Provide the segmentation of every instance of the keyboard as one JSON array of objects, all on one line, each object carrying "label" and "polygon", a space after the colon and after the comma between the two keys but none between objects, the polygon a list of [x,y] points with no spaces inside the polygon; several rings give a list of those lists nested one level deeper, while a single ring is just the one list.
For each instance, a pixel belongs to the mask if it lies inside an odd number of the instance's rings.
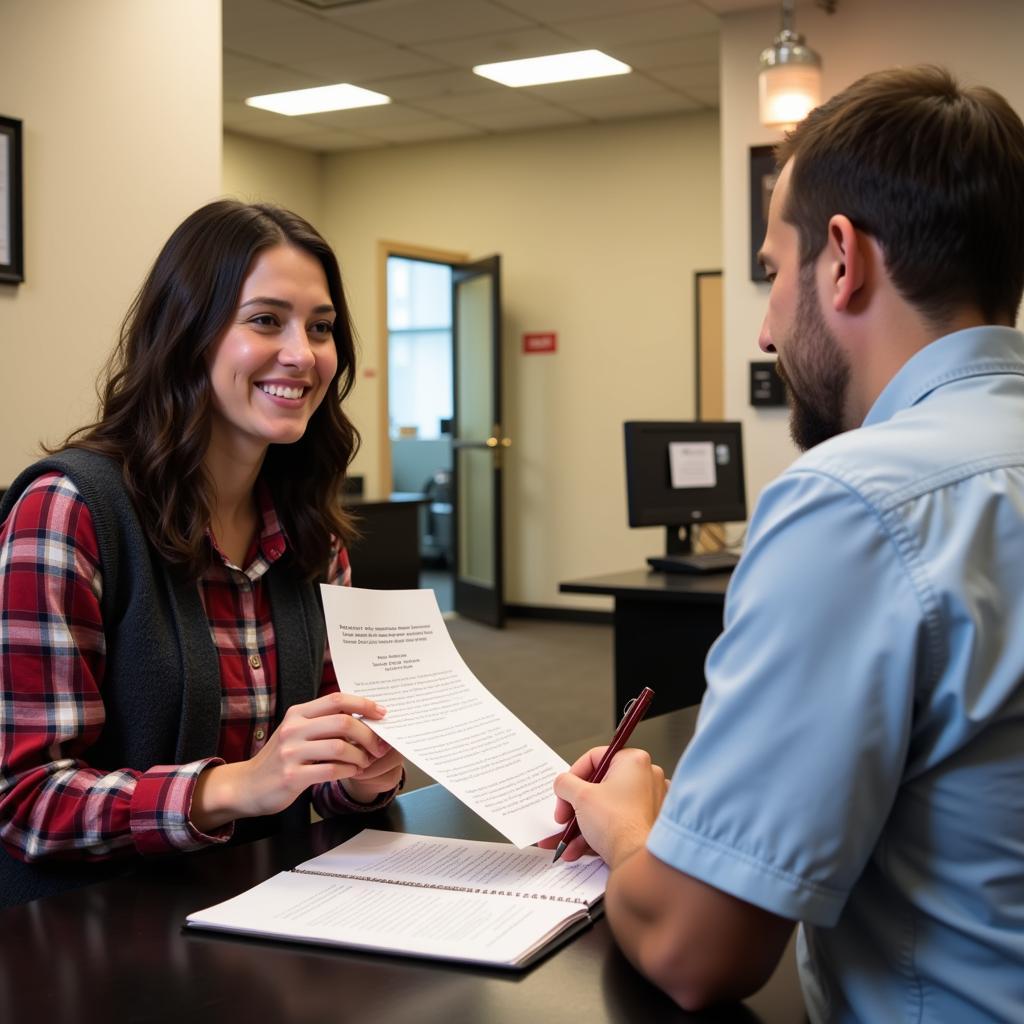
[{"label": "keyboard", "polygon": [[718,573],[731,571],[738,562],[739,556],[729,552],[720,552],[698,553],[679,555],[655,556],[648,557],[647,562],[653,570],[671,573]]}]

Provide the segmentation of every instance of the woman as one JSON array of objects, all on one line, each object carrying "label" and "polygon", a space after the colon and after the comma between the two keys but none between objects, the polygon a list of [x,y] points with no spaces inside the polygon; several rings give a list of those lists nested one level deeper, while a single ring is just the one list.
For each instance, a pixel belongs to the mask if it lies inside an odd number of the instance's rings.
[{"label": "woman", "polygon": [[109,364],[99,419],[18,477],[0,505],[0,878],[0,900],[13,903],[95,880],[132,855],[187,851],[309,820],[309,800],[323,816],[381,806],[393,796],[402,779],[402,760],[355,715],[378,720],[385,710],[365,699],[339,693],[327,648],[317,583],[349,583],[346,543],[352,530],[337,498],[359,436],[340,407],[354,380],[353,338],[336,258],[320,235],[297,215],[273,207],[220,200],[187,217],[164,246],[122,326],[121,340]]}]

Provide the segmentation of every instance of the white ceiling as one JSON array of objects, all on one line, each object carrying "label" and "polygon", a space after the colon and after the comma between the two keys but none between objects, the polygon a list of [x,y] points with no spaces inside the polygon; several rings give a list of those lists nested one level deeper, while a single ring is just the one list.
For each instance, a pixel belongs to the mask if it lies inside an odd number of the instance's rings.
[{"label": "white ceiling", "polygon": [[[223,0],[223,46],[224,126],[231,131],[313,151],[339,151],[713,108],[718,106],[718,16],[735,10],[774,6],[774,0]],[[579,82],[513,89],[472,74],[472,65],[595,47],[633,66],[632,74]],[[244,106],[245,97],[340,82],[362,85],[393,97],[390,105],[290,118]]]}]

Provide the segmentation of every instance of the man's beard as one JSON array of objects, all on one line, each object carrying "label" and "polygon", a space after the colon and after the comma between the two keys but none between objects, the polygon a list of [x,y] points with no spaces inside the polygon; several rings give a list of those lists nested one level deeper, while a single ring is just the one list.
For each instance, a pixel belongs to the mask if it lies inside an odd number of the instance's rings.
[{"label": "man's beard", "polygon": [[801,267],[796,315],[786,350],[788,354],[786,364],[779,358],[775,369],[785,384],[790,412],[790,432],[795,445],[805,451],[844,431],[844,411],[849,379],[849,365],[825,321],[818,304],[813,266]]}]

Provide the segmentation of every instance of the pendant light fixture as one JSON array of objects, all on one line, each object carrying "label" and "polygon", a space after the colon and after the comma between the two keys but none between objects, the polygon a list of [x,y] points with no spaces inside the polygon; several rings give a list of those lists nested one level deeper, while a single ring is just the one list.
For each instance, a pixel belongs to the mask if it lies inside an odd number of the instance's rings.
[{"label": "pendant light fixture", "polygon": [[[805,43],[804,36],[794,31],[793,0],[781,0],[781,28],[772,45],[761,52],[758,82],[759,102],[759,118],[762,124],[773,127],[786,127],[794,125],[804,118],[808,112],[821,102],[821,57]],[[824,5],[828,11],[835,4]]]}]

